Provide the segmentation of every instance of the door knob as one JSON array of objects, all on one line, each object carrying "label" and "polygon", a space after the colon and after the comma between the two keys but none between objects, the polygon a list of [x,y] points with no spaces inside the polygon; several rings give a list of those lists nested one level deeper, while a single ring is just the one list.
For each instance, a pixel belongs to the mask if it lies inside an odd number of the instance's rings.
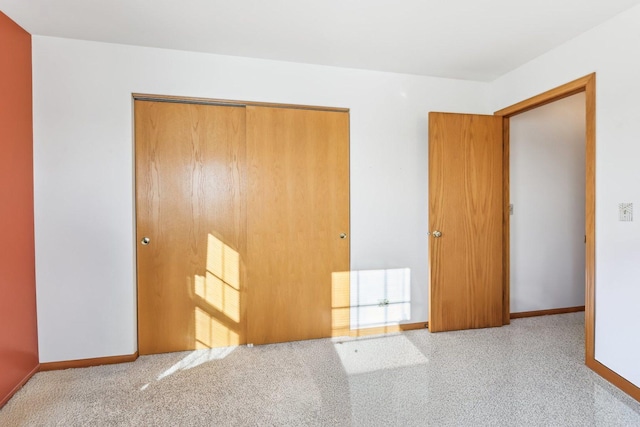
[{"label": "door knob", "polygon": [[144,245],[148,245],[150,242],[150,238],[147,237],[143,237],[141,241],[141,244]]},{"label": "door knob", "polygon": [[347,235],[346,233],[341,233],[339,237],[342,239],[346,239]]},{"label": "door knob", "polygon": [[436,230],[432,234],[434,238],[438,238],[442,236],[442,233],[441,232]]}]

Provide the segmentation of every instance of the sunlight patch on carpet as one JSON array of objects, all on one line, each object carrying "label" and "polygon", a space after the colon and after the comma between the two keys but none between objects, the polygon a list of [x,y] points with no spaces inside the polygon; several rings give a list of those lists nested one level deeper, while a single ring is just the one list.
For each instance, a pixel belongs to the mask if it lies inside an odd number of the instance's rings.
[{"label": "sunlight patch on carpet", "polygon": [[161,380],[179,371],[191,369],[210,361],[223,359],[233,352],[238,347],[223,347],[221,348],[206,349],[200,350],[196,350],[190,353],[177,363],[158,376],[157,380]]},{"label": "sunlight patch on carpet", "polygon": [[394,369],[428,363],[428,359],[418,350],[404,335],[398,335],[375,338],[367,338],[333,343],[347,374],[351,375],[390,369]]}]

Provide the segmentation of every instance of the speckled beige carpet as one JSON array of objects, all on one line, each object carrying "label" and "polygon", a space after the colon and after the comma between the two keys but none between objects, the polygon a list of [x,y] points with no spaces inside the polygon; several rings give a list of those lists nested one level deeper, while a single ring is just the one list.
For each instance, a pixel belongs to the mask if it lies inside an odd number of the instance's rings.
[{"label": "speckled beige carpet", "polygon": [[509,327],[435,334],[422,330],[393,335],[345,340],[318,340],[253,347],[245,347],[141,357],[134,363],[39,373],[0,410],[0,426],[373,426],[513,426],[536,425],[573,426],[640,426],[640,404],[599,378],[583,365],[583,313],[515,320]]}]

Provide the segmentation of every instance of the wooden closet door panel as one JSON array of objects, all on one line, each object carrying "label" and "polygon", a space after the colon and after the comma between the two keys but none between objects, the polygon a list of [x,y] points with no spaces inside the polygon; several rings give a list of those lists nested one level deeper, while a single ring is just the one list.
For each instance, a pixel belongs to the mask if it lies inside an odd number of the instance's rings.
[{"label": "wooden closet door panel", "polygon": [[332,281],[349,271],[349,113],[295,109],[258,107],[247,107],[247,152],[248,164],[247,239],[248,279],[249,284],[247,342],[261,344],[332,336]]},{"label": "wooden closet door panel", "polygon": [[[163,102],[135,101],[135,130],[137,237],[138,325],[139,354],[149,354],[233,345],[245,342],[244,302],[246,235],[244,191],[245,167],[245,108]],[[140,243],[145,236],[150,239],[148,246]]]}]

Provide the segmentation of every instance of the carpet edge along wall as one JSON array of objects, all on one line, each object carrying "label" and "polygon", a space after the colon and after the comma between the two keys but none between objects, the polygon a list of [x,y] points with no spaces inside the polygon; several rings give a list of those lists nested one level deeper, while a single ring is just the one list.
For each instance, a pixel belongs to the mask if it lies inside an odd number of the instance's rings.
[{"label": "carpet edge along wall", "polygon": [[33,375],[38,365],[38,350],[36,312],[34,234],[32,83],[32,64],[31,35],[0,11],[0,171],[0,274],[0,407]]}]

